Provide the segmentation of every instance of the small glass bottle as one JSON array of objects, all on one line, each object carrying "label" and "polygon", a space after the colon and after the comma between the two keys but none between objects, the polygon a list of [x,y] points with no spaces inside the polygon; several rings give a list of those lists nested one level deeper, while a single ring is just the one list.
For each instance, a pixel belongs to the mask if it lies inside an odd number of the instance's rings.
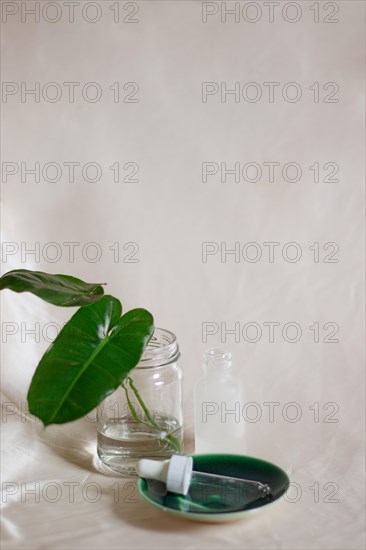
[{"label": "small glass bottle", "polygon": [[173,333],[164,329],[156,328],[139,363],[116,391],[104,400],[98,411],[97,438],[98,455],[103,463],[111,469],[126,475],[135,475],[135,466],[137,461],[143,458],[166,459],[183,452],[182,372],[178,362],[180,355],[177,339]]},{"label": "small glass bottle", "polygon": [[244,429],[244,420],[242,416],[242,408],[244,399],[242,383],[231,373],[232,361],[232,356],[230,352],[211,347],[203,355],[204,360],[203,367],[205,375],[197,381],[194,391],[195,433],[195,453],[210,453],[215,452],[240,454],[245,452]]}]

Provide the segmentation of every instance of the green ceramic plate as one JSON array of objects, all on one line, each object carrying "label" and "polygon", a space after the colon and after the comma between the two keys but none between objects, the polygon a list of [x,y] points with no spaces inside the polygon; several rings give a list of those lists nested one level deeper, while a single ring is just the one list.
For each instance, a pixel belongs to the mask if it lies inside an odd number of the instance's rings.
[{"label": "green ceramic plate", "polygon": [[277,501],[287,490],[290,482],[286,473],[279,467],[267,461],[243,455],[217,454],[207,454],[203,455],[193,455],[194,471],[218,474],[256,481],[269,485],[271,492],[269,496],[259,496],[257,489],[253,490],[253,486],[247,485],[245,490],[227,490],[219,492],[213,488],[205,486],[205,491],[199,483],[192,483],[188,495],[184,496],[167,493],[163,483],[151,480],[139,479],[138,486],[140,494],[151,504],[165,512],[199,521],[210,522],[221,522],[239,519],[250,512],[257,510]]}]

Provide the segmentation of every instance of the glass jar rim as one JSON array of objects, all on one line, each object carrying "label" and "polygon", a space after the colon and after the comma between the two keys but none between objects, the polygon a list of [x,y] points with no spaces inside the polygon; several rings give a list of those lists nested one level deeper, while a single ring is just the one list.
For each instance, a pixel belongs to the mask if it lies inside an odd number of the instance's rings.
[{"label": "glass jar rim", "polygon": [[139,362],[135,368],[139,369],[155,367],[161,367],[173,363],[178,359],[180,355],[178,343],[176,335],[169,330],[156,327],[155,328],[154,332]]}]

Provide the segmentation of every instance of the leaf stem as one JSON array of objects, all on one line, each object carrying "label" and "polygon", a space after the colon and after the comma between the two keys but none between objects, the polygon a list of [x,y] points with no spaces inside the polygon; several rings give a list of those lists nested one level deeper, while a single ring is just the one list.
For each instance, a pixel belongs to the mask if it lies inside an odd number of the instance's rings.
[{"label": "leaf stem", "polygon": [[[156,429],[162,432],[162,427],[157,424],[152,416],[140,394],[131,377],[127,377],[129,385],[143,410],[147,420],[147,422],[140,417],[135,408],[129,396],[128,389],[124,381],[121,385],[125,391],[128,406],[135,421]],[[161,441],[178,453],[182,452],[182,446],[180,441],[169,432]]]},{"label": "leaf stem", "polygon": [[160,428],[156,423],[153,418],[142,398],[131,377],[128,377],[128,382],[144,412],[147,418],[154,426],[155,427]]},{"label": "leaf stem", "polygon": [[121,385],[125,391],[127,402],[130,410],[133,417],[136,422],[140,422],[146,424],[138,415],[136,410],[134,406],[129,397],[128,390],[124,382]]}]

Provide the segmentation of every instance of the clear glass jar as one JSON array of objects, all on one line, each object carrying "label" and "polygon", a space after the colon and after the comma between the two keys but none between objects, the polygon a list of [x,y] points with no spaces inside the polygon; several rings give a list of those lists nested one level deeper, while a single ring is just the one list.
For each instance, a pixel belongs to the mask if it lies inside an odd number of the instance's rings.
[{"label": "clear glass jar", "polygon": [[98,455],[103,463],[111,469],[126,475],[135,475],[135,463],[142,458],[148,458],[165,460],[174,454],[181,454],[183,450],[182,372],[178,362],[180,355],[176,336],[168,330],[156,328],[139,363],[125,380],[121,387],[103,401],[98,411],[97,434],[97,443]]}]

